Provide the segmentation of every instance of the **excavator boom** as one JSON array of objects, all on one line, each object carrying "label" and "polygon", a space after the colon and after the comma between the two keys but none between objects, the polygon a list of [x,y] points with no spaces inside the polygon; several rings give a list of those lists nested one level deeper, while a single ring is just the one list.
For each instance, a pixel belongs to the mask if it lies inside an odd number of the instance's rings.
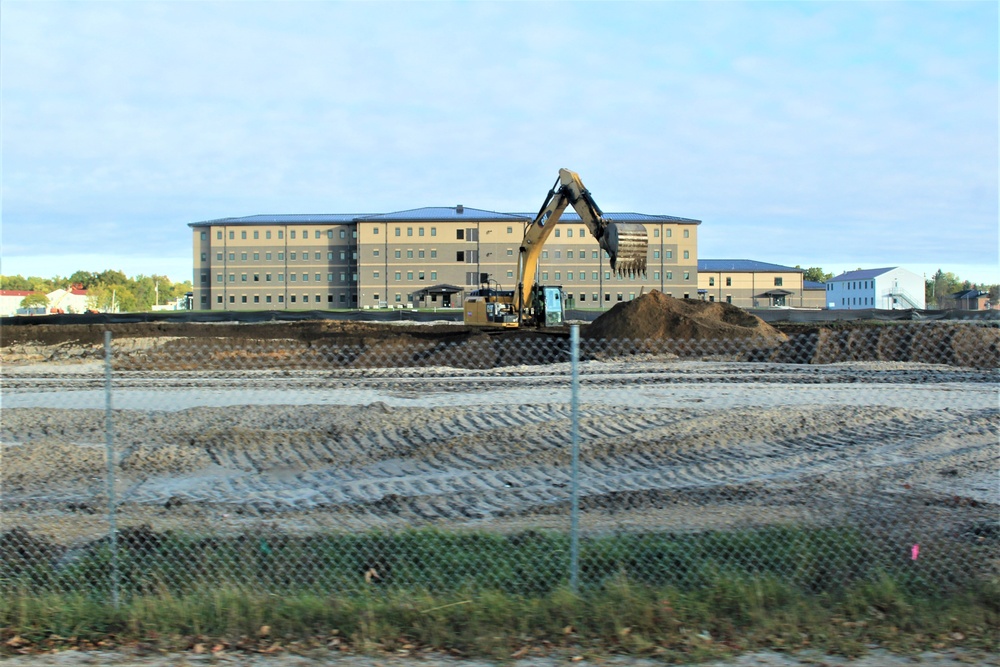
[{"label": "excavator boom", "polygon": [[608,221],[589,192],[584,186],[577,173],[566,169],[560,169],[559,177],[545,199],[539,212],[526,229],[519,253],[518,286],[515,294],[514,309],[520,316],[530,306],[532,289],[542,247],[551,234],[567,206],[572,205],[592,235],[609,257],[612,270],[620,277],[646,274],[648,239],[645,227],[639,224],[619,223]]}]

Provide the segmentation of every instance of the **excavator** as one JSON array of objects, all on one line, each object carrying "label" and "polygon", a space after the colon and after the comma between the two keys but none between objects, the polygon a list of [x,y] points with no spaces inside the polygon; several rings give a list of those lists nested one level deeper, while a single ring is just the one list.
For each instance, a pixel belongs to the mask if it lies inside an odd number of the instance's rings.
[{"label": "excavator", "polygon": [[592,235],[609,257],[611,269],[620,277],[646,274],[648,239],[645,227],[640,224],[611,222],[607,220],[576,172],[560,168],[558,179],[548,193],[537,215],[527,227],[519,249],[516,289],[507,291],[489,285],[473,291],[465,302],[464,323],[473,326],[513,328],[528,326],[542,327],[557,326],[563,323],[563,293],[560,286],[545,286],[536,284],[536,271],[543,246],[552,233],[567,206],[572,205]]}]

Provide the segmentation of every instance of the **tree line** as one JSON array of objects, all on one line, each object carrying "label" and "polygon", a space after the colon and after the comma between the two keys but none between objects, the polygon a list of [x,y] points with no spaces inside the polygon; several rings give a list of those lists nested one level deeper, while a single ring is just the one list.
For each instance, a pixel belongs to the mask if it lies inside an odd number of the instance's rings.
[{"label": "tree line", "polygon": [[193,289],[191,281],[175,283],[165,276],[153,274],[149,276],[141,275],[130,277],[117,270],[107,270],[100,272],[77,271],[68,277],[56,276],[52,278],[30,277],[0,275],[0,289],[32,291],[37,293],[22,300],[22,307],[48,306],[48,300],[45,295],[61,288],[66,290],[77,284],[87,291],[87,308],[104,311],[147,311],[152,309],[153,305],[166,303],[184,295]]}]

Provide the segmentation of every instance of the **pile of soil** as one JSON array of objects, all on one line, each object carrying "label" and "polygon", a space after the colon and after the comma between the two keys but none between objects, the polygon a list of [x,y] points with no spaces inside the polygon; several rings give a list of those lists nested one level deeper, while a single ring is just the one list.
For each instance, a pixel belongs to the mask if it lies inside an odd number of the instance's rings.
[{"label": "pile of soil", "polygon": [[726,303],[674,298],[654,290],[631,301],[619,303],[588,326],[582,333],[586,338],[653,340],[681,339],[686,340],[724,340],[756,338],[770,339],[776,342],[785,340],[786,336],[759,318],[733,305]]}]

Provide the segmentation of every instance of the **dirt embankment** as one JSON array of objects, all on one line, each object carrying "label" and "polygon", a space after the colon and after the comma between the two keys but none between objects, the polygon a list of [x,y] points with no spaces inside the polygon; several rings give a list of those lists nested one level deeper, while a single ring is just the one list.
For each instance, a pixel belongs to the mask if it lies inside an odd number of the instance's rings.
[{"label": "dirt embankment", "polygon": [[[249,368],[358,368],[420,366],[447,366],[482,369],[525,364],[542,364],[565,360],[566,328],[541,332],[534,330],[485,331],[456,324],[399,324],[324,320],[282,323],[147,323],[96,325],[27,325],[4,328],[0,336],[0,359],[6,365],[103,359],[104,332],[111,330],[117,366],[122,369]],[[582,329],[585,357],[643,353],[689,357],[720,356],[735,360],[822,364],[852,361],[911,361],[983,368],[1000,368],[1000,327],[992,325],[908,322],[829,327],[788,326],[788,333],[731,304],[675,299],[654,290],[632,301],[619,304]]]}]

